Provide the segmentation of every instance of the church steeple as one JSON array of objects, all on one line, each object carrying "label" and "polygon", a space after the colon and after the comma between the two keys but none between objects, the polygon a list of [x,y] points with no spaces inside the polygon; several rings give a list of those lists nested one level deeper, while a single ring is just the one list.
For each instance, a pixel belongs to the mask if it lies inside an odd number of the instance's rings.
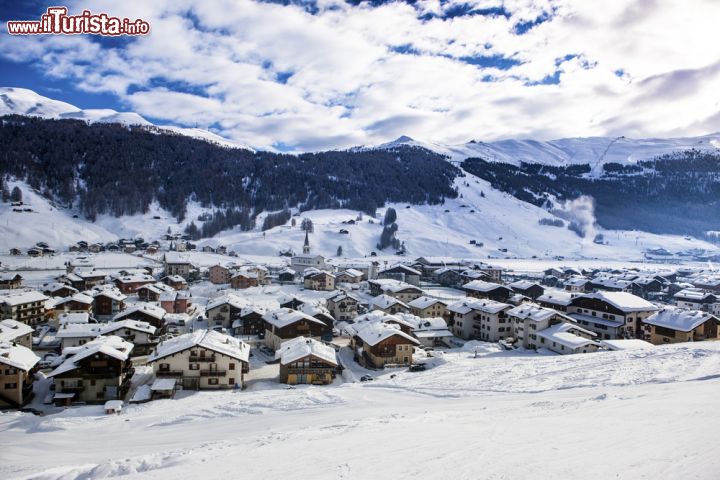
[{"label": "church steeple", "polygon": [[309,240],[308,231],[306,230],[305,238],[303,248],[303,254],[308,254],[310,253],[310,249]]}]

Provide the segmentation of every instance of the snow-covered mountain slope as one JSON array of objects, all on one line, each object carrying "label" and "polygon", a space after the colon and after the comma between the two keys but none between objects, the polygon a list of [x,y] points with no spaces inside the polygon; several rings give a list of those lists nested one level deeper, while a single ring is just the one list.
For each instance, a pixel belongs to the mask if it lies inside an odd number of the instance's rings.
[{"label": "snow-covered mountain slope", "polygon": [[[222,479],[238,477],[268,479],[366,479],[378,474],[397,479],[436,478],[539,479],[676,478],[717,479],[720,457],[706,451],[715,442],[720,415],[715,402],[720,384],[720,353],[717,342],[700,342],[635,351],[560,356],[501,351],[497,345],[471,341],[465,348],[446,352],[441,358],[430,359],[435,366],[421,373],[398,369],[371,373],[352,363],[350,350],[339,352],[347,367],[330,386],[299,385],[292,389],[277,383],[277,366],[265,365],[260,353],[252,357],[247,389],[197,392],[179,391],[176,398],[126,406],[120,415],[104,415],[102,405],[75,407],[42,417],[11,411],[0,416],[4,443],[0,474],[2,478],[66,479],[93,478]],[[363,373],[376,377],[373,382],[343,382]],[[144,367],[138,366],[136,380],[148,375]],[[77,449],[77,439],[89,440]]]},{"label": "snow-covered mountain slope", "polygon": [[248,146],[234,142],[209,131],[198,128],[183,128],[185,127],[155,125],[136,113],[132,112],[120,112],[110,109],[81,109],[68,103],[55,100],[42,96],[33,91],[28,89],[9,87],[0,87],[0,115],[14,114],[47,118],[68,119],[77,119],[84,120],[90,123],[120,123],[126,125],[153,127],[183,135],[208,141],[232,148],[240,148],[251,149]]},{"label": "snow-covered mountain slope", "polygon": [[[287,224],[263,232],[259,230],[265,214],[259,216],[255,230],[242,232],[238,229],[220,232],[214,238],[199,240],[198,245],[224,245],[242,255],[275,256],[281,251],[291,249],[297,253],[301,252],[305,233],[299,227],[301,218],[311,218],[316,229],[310,236],[312,252],[335,258],[340,245],[344,258],[364,257],[375,251],[382,256],[396,253],[390,248],[379,252],[376,247],[382,230],[382,221],[386,208],[395,208],[397,212],[398,238],[405,243],[409,256],[438,255],[471,258],[554,258],[636,260],[643,258],[643,252],[650,248],[663,248],[671,252],[699,249],[714,253],[720,252],[717,246],[704,241],[671,235],[658,235],[638,231],[590,230],[585,239],[564,227],[556,227],[539,224],[540,219],[559,219],[548,212],[494,189],[485,181],[469,174],[454,181],[461,196],[437,206],[393,204],[379,210],[375,219],[366,215],[354,224],[342,223],[357,219],[359,212],[350,210],[318,210],[304,212],[296,217],[296,227]],[[22,182],[13,181],[9,187],[19,186],[23,192],[23,199],[34,212],[14,212],[10,204],[0,203],[0,252],[14,247],[24,249],[42,240],[59,249],[64,249],[80,240],[94,242],[141,236],[147,240],[160,239],[169,229],[173,232],[182,232],[189,221],[201,225],[197,217],[208,210],[195,203],[190,203],[185,221],[178,224],[171,214],[153,204],[147,213],[120,217],[101,215],[94,224],[82,218],[73,218],[74,211],[55,207]],[[607,245],[593,243],[594,233],[603,233]]]},{"label": "snow-covered mountain slope", "polygon": [[406,136],[402,136],[394,141],[368,148],[390,148],[400,145],[409,145],[425,148],[448,156],[454,161],[461,161],[469,157],[479,157],[486,160],[518,165],[521,162],[554,165],[589,164],[593,167],[611,162],[623,164],[633,163],[666,154],[691,149],[714,152],[720,152],[720,132],[698,137],[659,139],[634,139],[623,137],[604,137],[570,138],[547,141],[525,140],[506,140],[491,142],[473,141],[458,145],[447,145],[416,140]]}]

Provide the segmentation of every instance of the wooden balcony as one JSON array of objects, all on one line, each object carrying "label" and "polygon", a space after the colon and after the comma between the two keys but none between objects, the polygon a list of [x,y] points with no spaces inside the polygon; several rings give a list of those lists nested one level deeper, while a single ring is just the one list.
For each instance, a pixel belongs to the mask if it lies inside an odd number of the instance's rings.
[{"label": "wooden balcony", "polygon": [[189,358],[189,362],[193,363],[208,362],[215,362],[217,358],[213,355],[214,356],[190,356]]},{"label": "wooden balcony", "polygon": [[226,375],[226,371],[224,370],[200,370],[200,376],[205,377],[225,377]]},{"label": "wooden balcony", "polygon": [[184,372],[182,371],[163,370],[159,370],[155,373],[157,377],[179,377],[183,376]]}]

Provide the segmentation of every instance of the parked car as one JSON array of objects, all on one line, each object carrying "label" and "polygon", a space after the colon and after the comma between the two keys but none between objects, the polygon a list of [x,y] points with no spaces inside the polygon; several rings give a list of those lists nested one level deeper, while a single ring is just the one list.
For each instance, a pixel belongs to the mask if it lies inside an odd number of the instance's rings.
[{"label": "parked car", "polygon": [[410,372],[414,372],[425,371],[426,369],[426,365],[422,363],[418,364],[414,364],[410,365],[409,370]]},{"label": "parked car", "polygon": [[372,376],[368,375],[363,375],[360,379],[361,382],[365,382],[374,380],[374,378]]}]

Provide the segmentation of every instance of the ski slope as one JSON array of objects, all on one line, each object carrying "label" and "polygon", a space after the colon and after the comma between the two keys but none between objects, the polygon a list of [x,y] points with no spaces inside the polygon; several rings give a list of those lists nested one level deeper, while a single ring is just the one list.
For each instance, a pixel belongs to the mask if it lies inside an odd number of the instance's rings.
[{"label": "ski slope", "polygon": [[[670,235],[660,235],[636,231],[594,230],[584,239],[566,228],[539,225],[539,219],[556,217],[546,211],[492,188],[488,182],[468,174],[454,181],[462,197],[447,200],[443,206],[392,204],[378,211],[375,219],[365,214],[355,225],[343,223],[358,218],[359,212],[350,210],[325,210],[307,211],[296,217],[296,227],[287,224],[262,232],[260,228],[264,215],[259,216],[256,230],[242,232],[238,228],[218,233],[214,238],[200,240],[197,245],[225,246],[243,256],[277,257],[279,252],[290,249],[297,253],[302,251],[304,233],[299,227],[302,218],[310,218],[316,227],[310,238],[311,252],[335,258],[340,245],[343,258],[366,257],[374,250],[381,256],[393,256],[394,250],[377,251],[376,245],[382,230],[382,221],[386,208],[393,207],[397,210],[398,238],[406,243],[408,257],[436,255],[456,257],[502,259],[525,258],[551,259],[561,256],[567,259],[640,260],[647,248],[664,248],[671,252],[699,249],[717,254],[718,247],[705,241]],[[118,217],[100,215],[95,223],[83,219],[79,212],[54,206],[23,182],[10,181],[10,188],[17,186],[21,188],[26,206],[33,209],[32,213],[14,212],[10,204],[0,203],[0,253],[13,248],[25,249],[42,240],[61,251],[80,240],[91,242],[107,242],[121,238],[143,237],[147,240],[159,239],[168,232],[182,232],[190,220],[201,226],[196,217],[207,210],[194,203],[189,204],[186,220],[178,224],[174,218],[154,203],[146,214]],[[594,233],[602,233],[608,245],[593,244]],[[481,246],[470,244],[471,239]]]},{"label": "ski slope", "polygon": [[720,419],[715,397],[720,385],[720,343],[697,343],[635,351],[563,356],[501,352],[489,344],[473,343],[445,354],[435,367],[416,374],[401,370],[381,372],[373,382],[344,383],[339,379],[331,386],[300,386],[290,390],[269,378],[252,382],[246,391],[183,393],[177,398],[126,407],[121,415],[105,416],[100,405],[74,408],[44,418],[15,412],[0,414],[1,477],[6,479],[203,478],[365,479],[380,475],[390,478],[466,478],[511,479],[564,478],[603,479],[609,478],[716,479],[720,458],[707,452],[715,440]]}]

